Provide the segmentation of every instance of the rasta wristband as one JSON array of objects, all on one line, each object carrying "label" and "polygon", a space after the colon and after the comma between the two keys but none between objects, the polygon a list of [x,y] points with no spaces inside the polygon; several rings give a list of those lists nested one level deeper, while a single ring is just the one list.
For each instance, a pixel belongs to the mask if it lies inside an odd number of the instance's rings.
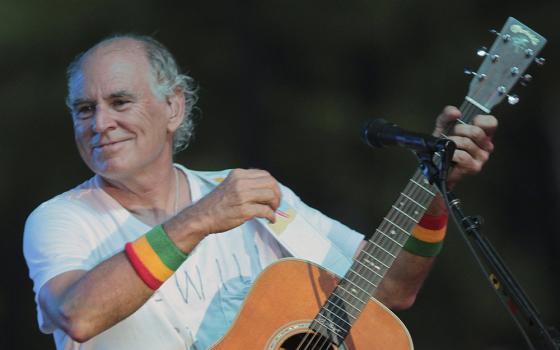
[{"label": "rasta wristband", "polygon": [[447,226],[448,216],[447,212],[445,212],[440,215],[436,216],[425,214],[420,221],[414,228],[411,235],[405,244],[403,248],[404,249],[413,254],[426,257],[432,257],[438,255],[442,248]]},{"label": "rasta wristband", "polygon": [[147,286],[154,290],[158,289],[175,271],[186,259],[188,255],[182,252],[169,237],[161,225],[157,225],[134,242],[130,242],[125,245],[125,252],[134,269]]}]

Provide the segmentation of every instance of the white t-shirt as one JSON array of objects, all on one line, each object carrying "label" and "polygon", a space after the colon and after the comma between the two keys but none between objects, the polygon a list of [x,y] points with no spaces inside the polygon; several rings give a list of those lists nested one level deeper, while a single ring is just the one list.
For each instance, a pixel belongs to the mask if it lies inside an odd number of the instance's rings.
[{"label": "white t-shirt", "polygon": [[[259,273],[270,264],[287,255],[272,236],[257,221],[250,221],[230,231],[208,236],[201,241],[171,278],[167,280],[145,304],[124,320],[85,343],[77,343],[61,330],[56,328],[39,307],[38,294],[42,286],[53,277],[70,270],[90,270],[98,264],[123,250],[125,243],[133,241],[151,229],[124,208],[119,203],[100,188],[98,177],[94,177],[81,185],[42,204],[30,215],[26,223],[24,237],[24,253],[34,285],[39,327],[45,333],[53,333],[57,349],[206,349],[216,342],[229,328],[248,290]],[[288,188],[281,186],[283,198],[319,232],[325,235],[345,256],[352,257],[364,236],[307,206]],[[193,203],[205,195],[205,184],[195,173],[177,164],[188,178]]]}]

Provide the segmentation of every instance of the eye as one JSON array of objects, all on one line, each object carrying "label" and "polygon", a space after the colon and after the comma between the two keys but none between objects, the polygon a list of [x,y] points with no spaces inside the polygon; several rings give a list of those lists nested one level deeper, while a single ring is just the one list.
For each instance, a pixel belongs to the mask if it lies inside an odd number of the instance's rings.
[{"label": "eye", "polygon": [[93,114],[95,110],[95,105],[93,104],[84,104],[76,107],[75,110],[76,115],[81,119],[83,119],[87,118]]},{"label": "eye", "polygon": [[116,99],[112,101],[112,105],[115,109],[119,110],[124,108],[125,107],[131,102],[130,100],[122,99]]}]

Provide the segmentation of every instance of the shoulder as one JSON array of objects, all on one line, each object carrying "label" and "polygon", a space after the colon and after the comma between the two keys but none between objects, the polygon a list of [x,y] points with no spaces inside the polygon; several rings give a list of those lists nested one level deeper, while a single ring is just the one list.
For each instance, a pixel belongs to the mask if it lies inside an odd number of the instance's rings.
[{"label": "shoulder", "polygon": [[52,238],[53,235],[63,235],[70,230],[80,232],[84,221],[93,215],[102,197],[96,191],[92,178],[82,184],[70,190],[56,196],[44,202],[34,209],[28,217],[25,223],[24,234],[24,242],[40,242],[47,238]]},{"label": "shoulder", "polygon": [[93,183],[93,178],[74,188],[56,196],[42,203],[36,208],[31,213],[27,219],[27,222],[33,222],[42,219],[47,219],[54,215],[57,216],[74,216],[79,213],[84,212],[93,204],[97,195]]}]

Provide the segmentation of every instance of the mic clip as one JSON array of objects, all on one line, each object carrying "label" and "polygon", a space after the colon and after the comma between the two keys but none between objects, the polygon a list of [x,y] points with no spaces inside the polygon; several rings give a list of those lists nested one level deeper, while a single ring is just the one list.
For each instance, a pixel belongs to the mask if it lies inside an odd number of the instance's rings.
[{"label": "mic clip", "polygon": [[433,150],[415,151],[416,155],[419,161],[420,169],[422,173],[428,180],[430,184],[439,183],[446,181],[449,169],[453,166],[452,158],[456,149],[456,144],[451,140],[442,138],[438,139]]}]

